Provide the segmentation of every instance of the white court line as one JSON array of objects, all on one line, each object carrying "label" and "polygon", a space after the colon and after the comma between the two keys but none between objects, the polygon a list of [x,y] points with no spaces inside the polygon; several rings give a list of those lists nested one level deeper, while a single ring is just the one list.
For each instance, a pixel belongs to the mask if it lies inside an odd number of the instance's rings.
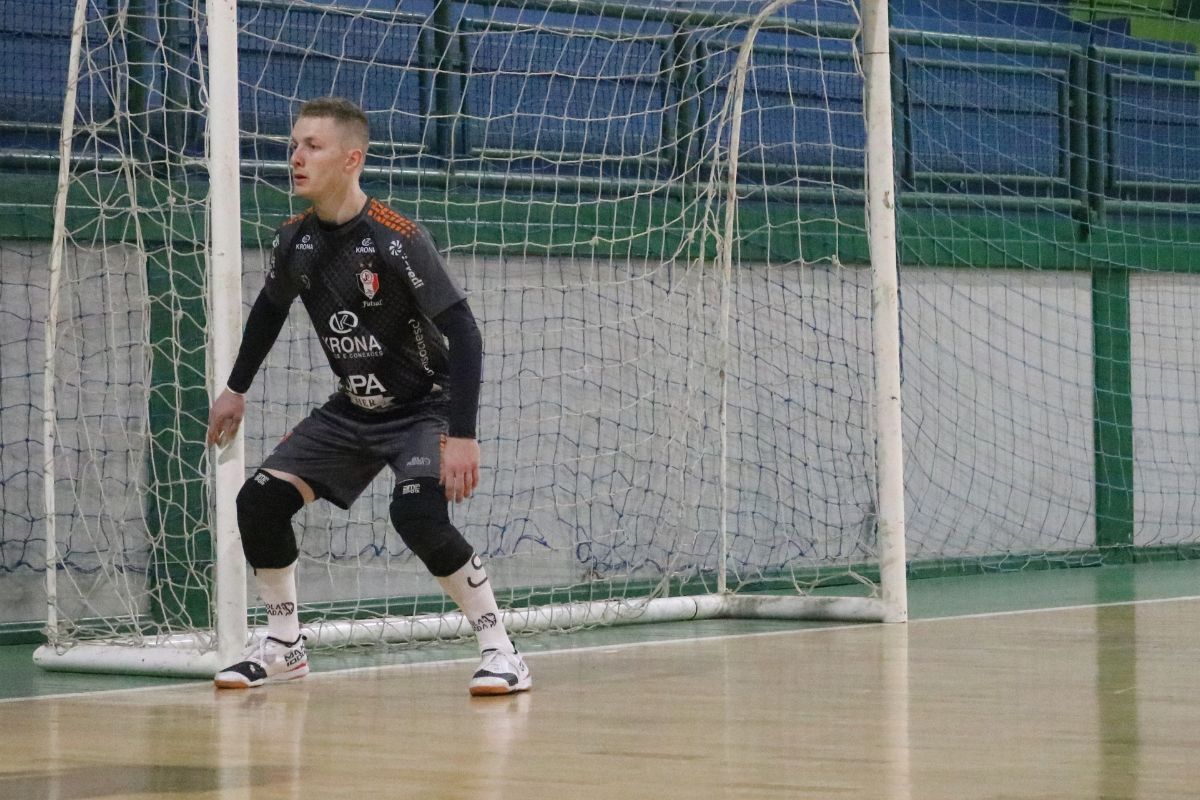
[{"label": "white court line", "polygon": [[[846,623],[831,625],[821,625],[793,630],[779,630],[644,640],[543,650],[523,651],[524,655],[539,659],[543,657],[579,653],[617,651],[642,647],[690,644],[707,641],[782,636],[796,636],[831,631],[871,630],[888,623]],[[1075,611],[1116,606],[1143,605],[1200,600],[1198,595],[1038,608],[933,617],[910,620],[907,625],[1032,614]],[[75,692],[12,698],[0,698],[0,704],[79,698],[105,697],[110,695],[184,689],[212,685],[209,680],[196,680],[161,685]],[[447,665],[475,663],[479,656],[473,656],[396,664],[373,665],[312,672],[303,681],[308,682],[338,678],[347,674],[440,668]],[[224,691],[271,691],[271,686],[254,689]]]},{"label": "white court line", "polygon": [[34,702],[47,700],[76,699],[82,699],[94,697],[101,697],[116,694],[128,694],[162,690],[175,690],[202,685],[211,685],[211,681],[204,681],[196,680],[160,685],[101,690],[81,690],[77,692],[70,692],[42,695],[33,695],[22,697],[0,698],[0,705],[21,702]]},{"label": "white court line", "polygon": [[1037,608],[955,615],[940,617],[930,617],[914,620],[910,620],[909,624],[928,622],[1010,616],[1025,614],[1065,611],[1070,611],[1130,605],[1146,605],[1171,602],[1200,600],[1200,595],[1163,598],[1156,598],[1099,603],[1081,604],[1069,606],[1056,606]]}]

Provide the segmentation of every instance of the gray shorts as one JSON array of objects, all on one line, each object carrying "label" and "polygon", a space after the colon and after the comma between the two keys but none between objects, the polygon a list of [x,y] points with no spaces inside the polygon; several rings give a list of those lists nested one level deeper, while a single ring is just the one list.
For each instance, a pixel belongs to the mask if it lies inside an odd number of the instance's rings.
[{"label": "gray shorts", "polygon": [[356,407],[338,393],[294,427],[262,464],[262,468],[283,471],[304,479],[319,496],[344,509],[348,508],[385,466],[390,466],[397,480],[424,477],[440,478],[441,450],[447,428],[447,397],[439,393],[399,407],[382,411],[367,411]]}]

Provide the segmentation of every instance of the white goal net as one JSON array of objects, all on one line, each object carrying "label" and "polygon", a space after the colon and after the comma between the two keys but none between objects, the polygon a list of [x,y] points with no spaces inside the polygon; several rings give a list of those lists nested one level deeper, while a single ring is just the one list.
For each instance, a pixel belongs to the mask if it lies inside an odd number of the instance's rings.
[{"label": "white goal net", "polygon": [[[480,489],[452,517],[485,561],[513,630],[569,629],[609,622],[744,613],[903,617],[882,601],[871,264],[868,245],[863,30],[854,2],[741,3],[729,14],[710,4],[656,10],[598,4],[414,2],[380,11],[375,4],[244,1],[237,4],[243,297],[247,308],[261,287],[273,229],[301,207],[288,194],[287,143],[298,104],[319,95],[346,96],[365,107],[373,130],[364,188],[429,227],[480,321],[486,350],[479,428],[484,461]],[[163,3],[150,15],[85,1],[59,267],[51,367],[53,617],[44,659],[51,666],[94,644],[142,646],[182,642],[211,655],[214,612],[213,464],[202,443],[212,374],[210,224],[229,207],[209,186],[211,57],[202,11]],[[347,513],[320,502],[298,515],[301,616],[322,644],[469,633],[388,522],[390,479],[385,473]],[[304,311],[296,309],[248,396],[244,463],[257,466],[284,434],[335,388]],[[213,665],[207,655],[178,669],[199,674]]]}]

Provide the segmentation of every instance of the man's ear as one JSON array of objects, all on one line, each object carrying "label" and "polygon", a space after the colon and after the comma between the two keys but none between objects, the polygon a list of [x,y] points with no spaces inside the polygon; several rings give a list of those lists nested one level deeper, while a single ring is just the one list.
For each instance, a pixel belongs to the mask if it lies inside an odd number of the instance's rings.
[{"label": "man's ear", "polygon": [[345,165],[348,171],[352,171],[357,169],[363,165],[365,157],[364,149],[358,148],[351,148],[347,153]]}]

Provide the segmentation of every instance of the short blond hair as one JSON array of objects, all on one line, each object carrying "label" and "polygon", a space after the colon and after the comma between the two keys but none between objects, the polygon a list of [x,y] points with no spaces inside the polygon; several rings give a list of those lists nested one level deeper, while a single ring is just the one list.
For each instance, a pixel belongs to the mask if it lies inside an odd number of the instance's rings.
[{"label": "short blond hair", "polygon": [[330,118],[345,129],[361,146],[365,153],[369,145],[370,138],[369,121],[363,109],[352,101],[337,97],[319,97],[308,101],[301,105],[297,115],[297,119],[304,117],[321,118]]}]

